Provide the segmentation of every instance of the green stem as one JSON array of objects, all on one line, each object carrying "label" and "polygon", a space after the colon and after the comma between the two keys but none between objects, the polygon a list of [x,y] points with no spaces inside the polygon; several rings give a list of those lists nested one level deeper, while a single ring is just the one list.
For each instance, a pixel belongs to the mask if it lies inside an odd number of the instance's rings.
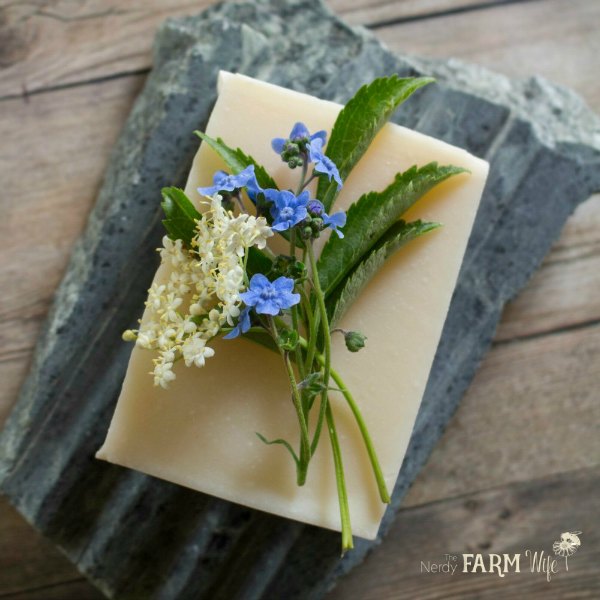
[{"label": "green stem", "polygon": [[[313,320],[309,332],[308,340],[309,339],[305,363],[307,372],[310,372],[315,359],[316,347],[316,343],[318,335],[318,329],[320,325],[320,313],[315,313],[317,314],[313,314]],[[310,310],[312,314],[312,307],[309,306]]]},{"label": "green stem", "polygon": [[351,410],[356,421],[363,439],[372,467],[382,502],[389,504],[391,501],[379,461],[369,432],[363,417],[352,395],[337,372],[331,368],[331,375],[343,394]]},{"label": "green stem", "polygon": [[[295,350],[295,358],[301,381],[303,381],[306,376],[300,348],[297,346]],[[297,305],[291,306],[291,313],[293,330],[299,333],[300,335]],[[295,229],[292,229],[290,237],[290,255],[295,257],[296,241],[296,233]]]},{"label": "green stem", "polygon": [[[300,442],[299,462],[297,468],[297,483],[300,487],[305,484],[310,454],[310,441],[307,423],[303,408],[302,401],[299,392],[294,371],[289,357],[289,353],[284,351],[280,348],[280,353],[283,359],[287,371],[291,389],[293,402],[297,415],[300,426],[301,437]],[[276,326],[274,320],[269,317],[269,323],[272,336],[276,343],[278,338]]]},{"label": "green stem", "polygon": [[304,183],[300,191],[301,191],[309,185],[313,180],[317,178],[318,174],[317,176],[316,172],[313,172],[312,176],[304,182]]},{"label": "green stem", "polygon": [[[377,484],[381,500],[385,503],[390,503],[390,498],[379,461],[373,442],[361,412],[352,395],[340,375],[335,369],[331,368],[331,376],[340,389],[350,408],[357,423],[367,451],[372,467]],[[323,355],[316,353],[316,359],[319,364],[323,365],[325,361]],[[300,345],[306,349],[309,343],[303,338],[300,338]]]},{"label": "green stem", "polygon": [[[324,353],[325,361],[323,365],[323,381],[324,389],[321,396],[321,402],[319,414],[311,447],[311,456],[315,452],[318,445],[324,419],[328,402],[328,392],[331,362],[331,339],[327,314],[324,296],[320,284],[318,270],[312,244],[307,244],[307,249],[311,267],[311,273],[314,284],[314,288],[321,319],[324,343]],[[317,337],[315,332],[314,338]]]},{"label": "green stem", "polygon": [[305,182],[307,173],[308,165],[308,163],[306,159],[303,162],[301,175],[299,184],[296,192],[296,196],[299,196],[306,184]]},{"label": "green stem", "polygon": [[336,480],[340,511],[342,534],[342,556],[348,550],[353,548],[353,541],[347,492],[341,452],[334,419],[329,403],[326,406],[326,417],[334,461]]}]

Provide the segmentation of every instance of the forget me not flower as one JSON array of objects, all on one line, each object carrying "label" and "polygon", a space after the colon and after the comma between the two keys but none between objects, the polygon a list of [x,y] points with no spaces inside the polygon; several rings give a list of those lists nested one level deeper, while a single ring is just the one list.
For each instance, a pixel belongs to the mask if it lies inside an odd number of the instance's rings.
[{"label": "forget me not flower", "polygon": [[241,293],[240,296],[244,303],[248,306],[254,307],[258,314],[265,314],[275,316],[283,309],[288,309],[292,306],[300,303],[300,294],[293,293],[294,285],[293,279],[282,276],[271,282],[267,277],[262,274],[256,274],[251,278],[248,291]]},{"label": "forget me not flower", "polygon": [[307,206],[309,199],[309,192],[306,190],[296,197],[292,192],[285,190],[280,191],[273,189],[264,190],[265,198],[272,203],[271,208],[271,214],[273,218],[272,229],[276,231],[285,231],[296,225],[307,217]]},{"label": "forget me not flower", "polygon": [[237,325],[227,335],[223,336],[223,339],[233,339],[246,332],[250,329],[251,325],[250,315],[249,317],[250,308],[247,305],[240,313]]},{"label": "forget me not flower", "polygon": [[216,193],[224,191],[227,192],[233,192],[238,189],[246,187],[249,197],[254,200],[257,193],[262,191],[256,179],[254,165],[250,165],[239,173],[231,175],[223,171],[217,171],[213,177],[213,186],[203,187],[196,188],[199,193],[206,196],[212,196]]},{"label": "forget me not flower", "polygon": [[307,206],[308,213],[314,217],[320,217],[323,221],[325,227],[329,227],[334,231],[335,231],[340,238],[344,238],[344,234],[338,229],[346,225],[346,214],[344,211],[340,211],[330,216],[325,211],[324,206],[320,201],[315,199],[310,201]]},{"label": "forget me not flower", "polygon": [[310,143],[319,138],[324,146],[326,139],[326,131],[321,130],[311,135],[306,125],[298,121],[293,127],[288,138],[274,138],[271,144],[273,149],[277,154],[281,154],[284,150],[287,143],[290,142],[300,145]]},{"label": "forget me not flower", "polygon": [[343,183],[340,176],[338,169],[334,162],[327,156],[323,153],[323,141],[319,138],[311,141],[308,147],[309,155],[310,160],[315,163],[315,172],[323,173],[328,176],[330,182],[332,178],[338,183],[338,190],[342,188]]}]

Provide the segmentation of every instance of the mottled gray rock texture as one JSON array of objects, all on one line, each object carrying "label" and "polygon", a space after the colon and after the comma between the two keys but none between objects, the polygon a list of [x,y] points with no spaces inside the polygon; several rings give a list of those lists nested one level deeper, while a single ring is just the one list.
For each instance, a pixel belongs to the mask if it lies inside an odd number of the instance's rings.
[{"label": "mottled gray rock texture", "polygon": [[475,226],[412,439],[381,534],[385,532],[406,491],[444,429],[491,340],[504,303],[521,288],[546,253],[573,208],[600,187],[600,122],[575,95],[537,79],[519,82],[465,64],[394,56],[365,30],[350,28],[330,14],[318,0],[264,0],[252,3],[219,5],[196,17],[168,20],[157,35],[153,69],[116,147],[102,189],[83,238],[79,241],[41,338],[32,369],[0,441],[0,487],[24,516],[64,550],[76,565],[110,597],[141,599],[309,599],[321,597],[337,578],[361,560],[373,544],[359,540],[355,551],[340,560],[338,534],[250,510],[93,459],[109,424],[131,347],[120,342],[120,334],[139,314],[156,265],[155,249],[161,236],[159,193],[161,186],[183,182],[198,142],[190,132],[205,125],[215,98],[218,69],[237,71],[324,98],[345,102],[362,83],[388,73],[437,75],[440,84],[423,89],[396,114],[395,121],[465,148],[492,163],[490,179]]}]

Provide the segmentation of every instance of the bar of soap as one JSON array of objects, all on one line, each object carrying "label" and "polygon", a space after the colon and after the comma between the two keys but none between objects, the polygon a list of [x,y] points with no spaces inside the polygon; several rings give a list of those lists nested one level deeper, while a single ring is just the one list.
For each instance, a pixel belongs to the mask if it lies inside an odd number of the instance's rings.
[{"label": "bar of soap", "polygon": [[[340,531],[340,517],[330,445],[326,431],[311,463],[306,485],[297,488],[294,463],[282,447],[264,445],[254,433],[259,432],[269,439],[283,437],[297,445],[298,427],[280,357],[244,339],[215,342],[216,355],[201,369],[176,363],[176,379],[167,390],[154,386],[151,375],[153,352],[135,347],[105,443],[96,456],[190,488],[271,513]],[[388,489],[393,489],[409,441],[488,172],[488,164],[461,149],[393,124],[385,126],[345,183],[337,205],[346,208],[364,192],[387,187],[397,172],[433,161],[465,167],[470,170],[439,185],[411,209],[405,218],[442,222],[444,226],[399,250],[365,289],[343,319],[339,327],[361,331],[368,337],[367,346],[357,354],[347,352],[341,335],[334,335],[333,361],[360,406],[378,452]],[[295,187],[299,171],[290,171],[270,147],[271,138],[286,136],[296,121],[305,121],[310,131],[330,130],[342,106],[239,75],[220,72],[219,95],[206,130],[211,137],[222,137],[228,145],[242,148],[268,169],[281,188]],[[341,394],[332,392],[331,400],[342,447],[354,535],[374,539],[384,512],[360,434]],[[185,191],[197,203],[200,198],[195,188],[212,184],[213,172],[225,166],[205,143],[195,157]],[[169,269],[163,264],[156,277],[164,277]]]}]

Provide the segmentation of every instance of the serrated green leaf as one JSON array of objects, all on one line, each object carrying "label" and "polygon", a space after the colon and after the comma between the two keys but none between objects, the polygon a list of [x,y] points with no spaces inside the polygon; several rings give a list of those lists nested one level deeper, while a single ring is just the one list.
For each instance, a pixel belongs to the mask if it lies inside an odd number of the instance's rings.
[{"label": "serrated green leaf", "polygon": [[162,221],[169,237],[174,240],[181,239],[185,245],[189,247],[194,236],[196,225],[196,221],[202,217],[182,189],[174,187],[166,187],[161,190],[163,200],[161,205],[166,218]]},{"label": "serrated green leaf", "polygon": [[379,270],[387,259],[398,249],[416,238],[440,226],[438,223],[418,221],[407,223],[400,220],[390,228],[371,251],[352,271],[348,276],[333,292],[326,301],[327,309],[332,327],[338,322],[351,304],[355,301],[364,287]]},{"label": "serrated green leaf", "polygon": [[[337,166],[343,182],[363,155],[377,134],[399,105],[418,89],[434,81],[432,78],[402,78],[394,75],[390,77],[379,78],[360,88],[353,98],[349,101],[339,114],[334,125],[325,153]],[[328,211],[337,197],[337,184],[333,181],[329,182],[325,176],[320,176],[316,196],[320,199]]]},{"label": "serrated green leaf", "polygon": [[264,189],[278,189],[277,185],[267,171],[250,156],[244,153],[240,148],[234,149],[229,146],[220,138],[215,139],[200,131],[193,132],[209,145],[224,161],[228,167],[235,174],[237,174],[249,166],[254,164],[255,170],[255,176],[260,187]]},{"label": "serrated green leaf", "polygon": [[371,192],[364,195],[350,207],[347,213],[347,222],[343,229],[344,239],[332,235],[323,248],[318,264],[320,282],[326,296],[331,293],[358,262],[362,260],[371,249],[385,233],[414,203],[435,186],[449,177],[465,171],[461,168],[453,166],[439,166],[434,162],[419,168],[413,167],[397,175],[393,183],[381,192]]}]

